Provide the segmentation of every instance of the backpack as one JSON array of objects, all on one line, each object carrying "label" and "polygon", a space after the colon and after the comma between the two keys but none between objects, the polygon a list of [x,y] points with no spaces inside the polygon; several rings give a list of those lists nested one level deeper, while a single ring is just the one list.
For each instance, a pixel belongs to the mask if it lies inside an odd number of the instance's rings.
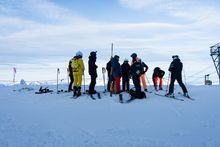
[{"label": "backpack", "polygon": [[73,73],[74,72],[78,72],[79,64],[78,63],[78,59],[77,58],[73,58],[71,66],[72,68]]},{"label": "backpack", "polygon": [[136,62],[132,64],[131,69],[131,74],[134,75],[140,76],[143,72],[143,67],[141,63],[140,62]]},{"label": "backpack", "polygon": [[130,89],[129,92],[131,96],[131,97],[135,98],[140,99],[146,98],[146,96],[145,92],[142,91],[138,92],[132,89]]}]

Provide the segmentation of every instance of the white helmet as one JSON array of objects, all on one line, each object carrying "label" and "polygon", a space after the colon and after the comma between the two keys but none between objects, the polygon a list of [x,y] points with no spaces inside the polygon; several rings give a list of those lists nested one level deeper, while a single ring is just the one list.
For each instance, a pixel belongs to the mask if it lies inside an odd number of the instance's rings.
[{"label": "white helmet", "polygon": [[83,57],[83,55],[81,51],[79,51],[77,52],[76,53],[77,58],[79,56]]},{"label": "white helmet", "polygon": [[125,57],[124,62],[129,62],[127,58],[126,59]]}]

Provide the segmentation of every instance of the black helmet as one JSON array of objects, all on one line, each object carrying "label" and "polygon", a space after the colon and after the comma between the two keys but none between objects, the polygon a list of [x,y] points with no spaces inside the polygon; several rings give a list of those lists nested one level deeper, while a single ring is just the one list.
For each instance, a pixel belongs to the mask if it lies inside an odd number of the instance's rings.
[{"label": "black helmet", "polygon": [[97,51],[92,51],[91,53],[90,51],[90,56],[96,56]]},{"label": "black helmet", "polygon": [[119,56],[117,55],[114,56],[115,59],[119,59]]},{"label": "black helmet", "polygon": [[138,56],[136,55],[138,54],[135,53],[131,54],[132,59],[133,58],[136,58]]},{"label": "black helmet", "polygon": [[180,58],[177,56],[179,55],[174,55],[172,56],[173,60]]},{"label": "black helmet", "polygon": [[157,72],[161,69],[159,67],[155,67],[154,70],[156,72]]}]

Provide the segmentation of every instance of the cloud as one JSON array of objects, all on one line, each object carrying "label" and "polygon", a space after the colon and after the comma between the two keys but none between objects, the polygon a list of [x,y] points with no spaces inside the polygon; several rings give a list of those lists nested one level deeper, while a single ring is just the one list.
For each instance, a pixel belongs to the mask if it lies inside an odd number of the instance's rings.
[{"label": "cloud", "polygon": [[[213,9],[209,9],[208,14],[199,19],[197,15],[202,14],[202,9],[193,13],[193,9],[188,9],[189,11],[179,11],[182,9],[176,9],[179,7],[173,7],[178,3],[168,3],[165,8],[170,16],[185,20],[184,23],[178,22],[176,20],[161,22],[157,21],[120,23],[110,23],[94,21],[83,17],[77,16],[72,12],[53,3],[48,1],[29,1],[26,3],[21,3],[14,11],[21,13],[18,15],[13,13],[9,15],[0,16],[0,31],[4,33],[0,33],[0,52],[6,54],[40,54],[63,55],[72,54],[73,50],[82,50],[86,52],[93,49],[102,49],[103,54],[107,54],[109,50],[105,51],[104,49],[108,49],[112,41],[117,48],[126,49],[130,48],[140,50],[144,49],[158,54],[159,53],[166,54],[169,52],[173,53],[178,52],[184,52],[189,53],[193,50],[205,50],[211,43],[216,41],[219,35],[217,34],[210,36],[207,26],[217,24],[213,19],[218,14],[218,10]],[[23,12],[30,12],[39,17],[40,18],[48,18],[52,19],[51,23],[40,20],[30,18],[20,14]],[[158,3],[161,1],[141,1],[146,2],[145,7],[148,7],[154,3]],[[206,19],[211,19],[213,24],[208,24],[204,27],[202,21]],[[13,6],[3,7],[9,11],[6,12],[12,11]],[[140,1],[131,1],[135,3]],[[213,16],[208,17],[208,16],[213,14]]]},{"label": "cloud", "polygon": [[123,6],[136,10],[141,10],[154,4],[159,2],[161,0],[120,0],[120,2]]},{"label": "cloud", "polygon": [[75,12],[73,11],[60,6],[48,0],[2,0],[0,3],[0,16],[16,17],[19,18],[26,19],[38,22],[46,23],[50,24],[51,23],[57,23],[68,22],[69,20],[73,21],[77,21],[83,18],[75,14]]},{"label": "cloud", "polygon": [[[104,49],[109,48],[111,42],[114,42],[117,48],[122,48],[127,49],[131,48],[152,50],[156,49],[157,53],[166,53],[173,50],[173,48],[177,49],[186,47],[190,50],[196,46],[194,42],[200,41],[204,39],[199,32],[195,31],[187,31],[188,27],[183,25],[180,25],[169,23],[118,23],[111,24],[90,22],[91,23],[76,23],[65,25],[61,24],[57,25],[42,25],[36,24],[36,25],[32,22],[27,21],[26,23],[31,25],[30,26],[19,31],[11,33],[7,35],[0,37],[0,47],[5,50],[1,50],[0,52],[5,53],[11,54],[15,53],[28,54],[49,54],[66,55],[72,52],[77,49],[80,49],[85,52],[89,49],[103,49],[103,53],[104,52],[109,52]],[[21,20],[15,20],[11,22],[16,22],[17,26]]]},{"label": "cloud", "polygon": [[[119,0],[122,5],[123,6],[133,10],[137,10],[143,12],[148,12],[152,11],[156,14],[154,15],[159,15],[163,14],[164,16],[168,18],[169,21],[172,20],[172,22],[180,23],[184,24],[185,23],[194,23],[194,24],[207,27],[208,26],[218,26],[220,25],[220,21],[216,19],[220,14],[219,5],[218,7],[218,2],[214,1],[215,0],[210,0],[208,4],[205,1],[201,0],[190,0],[192,1],[184,0],[180,1],[170,0]],[[160,13],[155,13],[158,12]]]}]

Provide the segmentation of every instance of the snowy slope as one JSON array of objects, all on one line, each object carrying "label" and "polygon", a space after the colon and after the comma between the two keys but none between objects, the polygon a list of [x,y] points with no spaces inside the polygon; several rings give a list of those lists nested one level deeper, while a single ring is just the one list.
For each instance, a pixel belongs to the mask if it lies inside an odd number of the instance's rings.
[{"label": "snowy slope", "polygon": [[[146,147],[202,147],[216,147],[220,146],[220,94],[219,92],[220,86],[188,86],[189,90],[192,97],[197,100],[193,101],[186,99],[183,102],[162,97],[147,93],[147,99],[141,100],[136,100],[128,104],[119,104],[117,96],[110,97],[108,93],[107,95],[102,94],[102,99],[94,101],[87,96],[83,96],[77,99],[71,99],[71,93],[34,95],[34,93],[40,86],[28,86],[35,89],[32,91],[24,90],[20,91],[13,91],[21,88],[21,86],[0,86],[0,147],[104,147]],[[176,92],[181,91],[176,85]],[[55,85],[48,88],[56,89]],[[99,90],[103,90],[103,87],[98,87]],[[127,100],[128,95],[124,94],[124,96]]]}]

